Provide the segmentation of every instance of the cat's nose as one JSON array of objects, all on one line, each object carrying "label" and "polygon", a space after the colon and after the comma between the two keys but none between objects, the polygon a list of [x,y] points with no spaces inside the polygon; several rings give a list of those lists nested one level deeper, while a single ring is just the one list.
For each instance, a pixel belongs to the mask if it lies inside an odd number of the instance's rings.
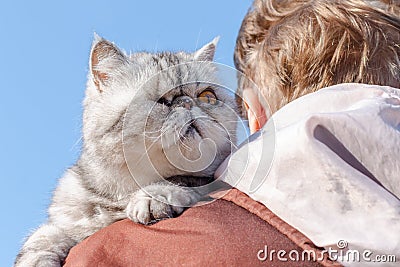
[{"label": "cat's nose", "polygon": [[186,96],[182,96],[174,99],[172,104],[176,107],[183,107],[189,110],[193,107],[193,101],[190,97]]}]

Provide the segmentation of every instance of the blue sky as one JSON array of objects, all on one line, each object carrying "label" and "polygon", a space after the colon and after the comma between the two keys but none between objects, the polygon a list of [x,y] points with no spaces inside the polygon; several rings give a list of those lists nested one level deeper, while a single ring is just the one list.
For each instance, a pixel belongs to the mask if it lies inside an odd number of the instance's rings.
[{"label": "blue sky", "polygon": [[251,4],[250,0],[233,1],[225,0],[180,1],[174,0],[160,1],[32,1],[9,0],[0,2],[0,75],[1,79],[0,116],[2,125],[0,133],[0,145],[1,188],[0,201],[1,218],[0,237],[0,266],[11,266],[24,237],[46,220],[46,208],[50,202],[51,194],[59,178],[67,167],[73,164],[79,155],[80,149],[81,104],[84,94],[89,53],[94,31],[128,51],[147,50],[147,51],[182,50],[193,51],[213,39],[217,35],[221,36],[216,55],[216,61],[233,67],[233,49],[241,21]]}]

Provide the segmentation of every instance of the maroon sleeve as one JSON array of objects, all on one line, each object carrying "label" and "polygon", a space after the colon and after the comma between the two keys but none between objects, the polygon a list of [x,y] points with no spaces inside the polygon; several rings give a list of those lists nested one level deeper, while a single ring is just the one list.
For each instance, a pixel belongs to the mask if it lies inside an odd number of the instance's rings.
[{"label": "maroon sleeve", "polygon": [[[273,250],[277,251],[284,250],[288,253],[293,250],[300,254],[305,249],[318,249],[298,236],[294,238],[291,232],[300,233],[290,227],[289,235],[275,226],[283,223],[276,217],[270,216],[266,219],[259,216],[265,214],[264,206],[246,196],[235,188],[222,199],[217,200],[205,205],[189,208],[180,217],[161,221],[153,225],[147,226],[136,224],[127,219],[115,223],[99,231],[83,241],[71,250],[64,265],[69,267],[92,266],[233,266],[271,266],[272,261],[274,266],[328,266],[334,264],[326,260],[321,263],[310,261],[280,261],[275,253],[272,258],[264,261],[259,260],[257,254],[267,247],[269,253]],[[261,252],[259,257],[265,257],[265,253]],[[272,224],[268,222],[272,217]],[[296,240],[300,246],[295,243]]]}]

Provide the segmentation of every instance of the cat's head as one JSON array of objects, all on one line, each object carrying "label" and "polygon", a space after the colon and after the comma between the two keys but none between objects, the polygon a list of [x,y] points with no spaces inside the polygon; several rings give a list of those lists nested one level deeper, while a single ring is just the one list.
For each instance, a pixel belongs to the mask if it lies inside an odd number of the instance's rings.
[{"label": "cat's head", "polygon": [[130,167],[144,173],[153,165],[162,177],[177,175],[212,175],[216,168],[231,151],[232,142],[235,142],[235,133],[237,120],[234,96],[221,86],[217,86],[216,68],[212,62],[217,42],[217,38],[194,53],[178,52],[147,53],[141,52],[128,55],[111,42],[96,36],[91,51],[86,96],[84,102],[83,132],[84,140],[84,152],[93,159],[94,164],[101,164],[103,168],[113,168],[117,165],[123,167],[127,161]]}]

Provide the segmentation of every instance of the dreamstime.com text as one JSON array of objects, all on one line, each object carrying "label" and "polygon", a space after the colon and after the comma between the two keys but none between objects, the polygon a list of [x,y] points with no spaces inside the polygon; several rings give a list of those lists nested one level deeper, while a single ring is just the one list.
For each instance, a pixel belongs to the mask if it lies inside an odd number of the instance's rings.
[{"label": "dreamstime.com text", "polygon": [[257,256],[258,260],[263,261],[275,261],[275,260],[284,262],[289,261],[297,262],[304,261],[323,261],[323,259],[327,257],[333,261],[348,262],[365,262],[388,263],[392,263],[397,262],[396,255],[392,255],[384,254],[380,255],[378,254],[374,254],[373,251],[366,249],[361,251],[347,248],[348,244],[345,240],[339,240],[337,244],[338,249],[329,248],[318,253],[314,250],[304,250],[300,252],[296,250],[289,250],[291,251],[269,249],[267,245],[262,249],[257,252]]}]

